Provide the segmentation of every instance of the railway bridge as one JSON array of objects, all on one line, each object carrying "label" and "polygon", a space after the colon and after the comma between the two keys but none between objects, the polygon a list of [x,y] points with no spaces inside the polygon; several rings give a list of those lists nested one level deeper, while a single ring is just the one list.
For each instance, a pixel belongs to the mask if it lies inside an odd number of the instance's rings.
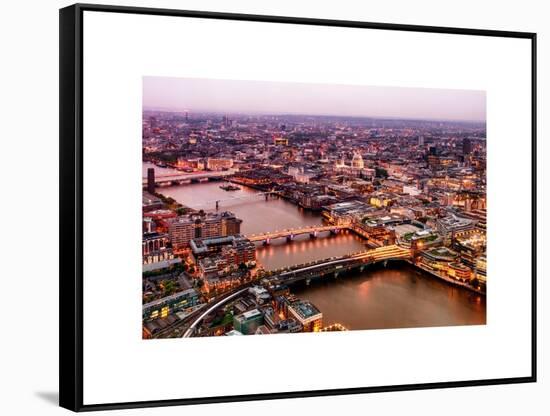
[{"label": "railway bridge", "polygon": [[409,260],[412,256],[410,250],[394,245],[389,245],[344,256],[332,258],[293,267],[276,274],[271,278],[279,283],[289,284],[305,280],[308,284],[312,279],[327,276],[332,276],[336,277],[341,273],[357,268],[362,269],[371,264],[399,260]]}]

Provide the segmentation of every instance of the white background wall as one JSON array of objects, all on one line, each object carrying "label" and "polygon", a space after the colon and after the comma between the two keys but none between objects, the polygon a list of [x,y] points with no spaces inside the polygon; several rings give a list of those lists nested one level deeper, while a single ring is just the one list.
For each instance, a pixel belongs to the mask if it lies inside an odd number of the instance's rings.
[{"label": "white background wall", "polygon": [[[65,411],[56,407],[57,393],[57,361],[58,186],[58,81],[58,8],[71,3],[60,1],[26,1],[4,3],[0,17],[1,60],[0,65],[0,182],[2,186],[0,209],[1,227],[1,269],[2,341],[0,345],[0,408],[2,414],[60,414]],[[549,171],[541,165],[550,158],[548,147],[542,139],[549,133],[547,97],[549,93],[550,49],[548,18],[550,14],[543,1],[462,1],[447,2],[422,0],[408,1],[324,1],[286,0],[270,1],[236,0],[111,2],[118,4],[204,10],[416,24],[539,32],[539,260],[543,257],[544,226],[541,214],[549,196],[541,192]],[[462,415],[467,414],[547,414],[550,406],[548,378],[550,367],[543,354],[549,337],[541,330],[550,310],[540,300],[549,295],[544,279],[543,263],[539,261],[539,384],[485,387],[347,396],[157,409],[120,411],[116,414],[179,414],[183,411],[198,415],[223,414],[258,415],[311,413],[382,414]],[[510,190],[510,201],[522,201],[522,190]]]}]

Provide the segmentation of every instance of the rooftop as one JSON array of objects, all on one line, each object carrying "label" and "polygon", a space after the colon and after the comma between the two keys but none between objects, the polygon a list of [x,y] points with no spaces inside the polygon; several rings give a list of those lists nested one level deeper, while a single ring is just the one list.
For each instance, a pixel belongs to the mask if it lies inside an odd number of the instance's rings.
[{"label": "rooftop", "polygon": [[195,289],[191,288],[176,293],[172,295],[155,300],[143,305],[143,310],[151,307],[157,306],[177,300],[177,299],[189,296],[196,296],[198,295]]},{"label": "rooftop", "polygon": [[437,247],[439,248],[434,248],[427,251],[425,253],[435,258],[439,258],[441,260],[448,261],[453,260],[456,258],[457,254],[453,251],[445,247]]},{"label": "rooftop", "polygon": [[304,319],[306,319],[321,313],[311,302],[303,300],[299,300],[291,304],[291,306],[294,311],[298,313],[298,315]]},{"label": "rooftop", "polygon": [[262,315],[262,313],[257,309],[253,309],[248,311],[247,311],[236,317],[237,319],[242,320],[248,320],[253,319],[257,317]]}]

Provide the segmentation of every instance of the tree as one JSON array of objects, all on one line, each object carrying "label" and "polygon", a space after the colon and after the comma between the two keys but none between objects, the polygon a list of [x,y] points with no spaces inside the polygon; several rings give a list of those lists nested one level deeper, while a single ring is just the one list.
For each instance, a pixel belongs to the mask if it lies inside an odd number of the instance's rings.
[{"label": "tree", "polygon": [[177,215],[185,215],[187,212],[188,211],[187,208],[183,207],[179,207],[181,208],[177,208],[176,211]]},{"label": "tree", "polygon": [[174,293],[176,289],[176,285],[175,281],[171,280],[163,280],[161,284],[163,291],[164,296],[168,296]]},{"label": "tree", "polygon": [[379,167],[375,167],[375,176],[379,178],[386,178],[389,176],[387,170],[383,168]]}]

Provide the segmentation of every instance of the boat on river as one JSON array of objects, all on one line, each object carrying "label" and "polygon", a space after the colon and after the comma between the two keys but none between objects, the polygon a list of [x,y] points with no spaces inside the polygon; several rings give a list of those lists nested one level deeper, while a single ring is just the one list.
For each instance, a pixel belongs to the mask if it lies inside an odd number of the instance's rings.
[{"label": "boat on river", "polygon": [[228,184],[222,185],[221,184],[220,188],[226,191],[236,191],[241,189],[240,187],[229,183]]}]

